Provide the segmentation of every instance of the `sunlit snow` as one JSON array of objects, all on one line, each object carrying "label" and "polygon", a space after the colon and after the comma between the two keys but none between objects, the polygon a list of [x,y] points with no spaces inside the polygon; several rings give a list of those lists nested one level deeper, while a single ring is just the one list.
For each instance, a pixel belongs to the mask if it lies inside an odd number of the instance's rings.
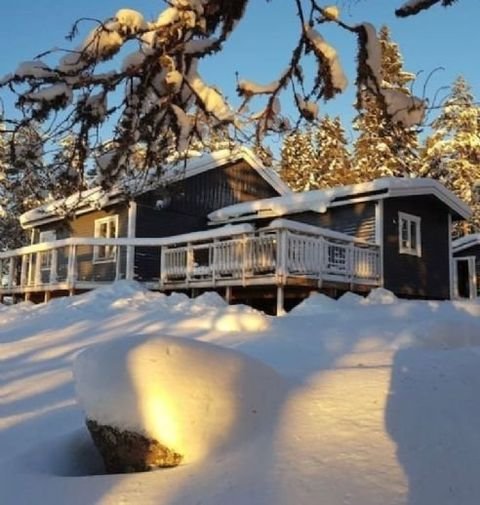
[{"label": "sunlit snow", "polygon": [[[193,300],[179,294],[167,296],[146,291],[137,284],[124,281],[80,296],[56,299],[42,306],[24,302],[11,307],[0,306],[0,501],[1,505],[45,504],[240,505],[474,505],[479,502],[480,412],[480,303],[475,301],[445,302],[400,300],[386,290],[375,290],[366,298],[348,292],[337,301],[316,293],[283,317],[270,317],[243,305],[228,306],[218,294],[208,293]],[[93,367],[81,394],[86,409],[99,408],[105,414],[119,414],[121,421],[138,421],[125,398],[130,394],[161,436],[176,438],[182,433],[192,456],[175,469],[130,475],[101,475],[101,465],[84,424],[85,415],[76,398],[73,380],[73,360],[86,348],[76,367],[85,378],[85,362]],[[109,379],[113,396],[102,406],[97,402]],[[257,405],[263,421],[252,425],[251,404]],[[178,359],[167,358],[167,347]],[[131,357],[122,364],[119,355]]]}]

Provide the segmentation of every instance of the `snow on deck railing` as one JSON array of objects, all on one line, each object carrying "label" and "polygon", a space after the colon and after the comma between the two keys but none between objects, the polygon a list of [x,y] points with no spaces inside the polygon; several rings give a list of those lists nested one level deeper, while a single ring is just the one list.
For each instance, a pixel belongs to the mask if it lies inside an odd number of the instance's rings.
[{"label": "snow on deck railing", "polygon": [[380,263],[378,246],[332,231],[279,219],[267,228],[254,231],[251,225],[239,225],[163,238],[71,238],[33,245],[10,251],[0,253],[0,282],[3,293],[51,289],[69,289],[94,287],[96,283],[110,282],[124,278],[147,282],[161,289],[183,288],[196,286],[211,287],[218,285],[285,284],[288,277],[299,277],[322,281],[378,284],[380,277]]}]

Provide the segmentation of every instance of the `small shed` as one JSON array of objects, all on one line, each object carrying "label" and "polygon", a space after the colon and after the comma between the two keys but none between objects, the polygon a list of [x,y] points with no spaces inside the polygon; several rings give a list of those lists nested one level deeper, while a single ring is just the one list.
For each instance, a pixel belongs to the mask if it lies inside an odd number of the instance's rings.
[{"label": "small shed", "polygon": [[452,245],[453,255],[452,265],[454,277],[454,292],[453,294],[455,298],[477,298],[480,293],[480,233],[463,236],[453,241]]}]

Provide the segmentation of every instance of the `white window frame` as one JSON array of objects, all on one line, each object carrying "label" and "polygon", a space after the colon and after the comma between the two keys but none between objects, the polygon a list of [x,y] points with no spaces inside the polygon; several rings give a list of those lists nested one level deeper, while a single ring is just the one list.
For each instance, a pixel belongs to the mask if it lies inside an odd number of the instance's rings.
[{"label": "white window frame", "polygon": [[[52,251],[48,251],[46,252],[40,253],[40,268],[43,270],[50,270],[52,263]],[[48,230],[44,231],[39,231],[39,243],[43,243],[50,242],[57,240],[57,235],[56,230]]]},{"label": "white window frame", "polygon": [[[94,223],[94,238],[118,238],[118,215],[113,215],[104,218],[96,219]],[[117,246],[94,246],[93,251],[93,263],[108,263],[116,261],[117,250]],[[107,224],[107,228],[108,232],[106,237],[100,237],[100,229],[103,224]],[[110,236],[111,229],[109,224],[114,222],[115,230],[114,236]],[[100,255],[101,251],[105,251],[105,255]]]},{"label": "white window frame", "polygon": [[[422,256],[421,241],[421,217],[402,212],[398,212],[398,229],[399,251],[400,254],[406,254],[420,257]],[[407,245],[403,246],[402,233],[402,226],[405,221],[407,224]],[[415,247],[412,246],[412,237],[411,232],[413,223],[415,227]]]}]

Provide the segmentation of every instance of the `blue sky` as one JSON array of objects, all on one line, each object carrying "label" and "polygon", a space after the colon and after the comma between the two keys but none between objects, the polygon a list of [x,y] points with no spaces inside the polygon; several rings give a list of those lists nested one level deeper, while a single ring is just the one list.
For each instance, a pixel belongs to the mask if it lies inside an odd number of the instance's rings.
[{"label": "blue sky", "polygon": [[[439,88],[450,85],[455,77],[462,74],[471,85],[475,96],[480,101],[480,33],[478,26],[480,15],[480,2],[476,0],[461,0],[450,9],[435,7],[414,17],[401,20],[396,19],[393,12],[395,7],[400,5],[401,0],[340,0],[343,20],[349,23],[369,21],[379,28],[383,23],[390,26],[393,39],[399,44],[405,60],[405,69],[414,72],[422,71],[415,87],[415,93],[419,96],[433,97]],[[227,44],[223,53],[205,62],[199,69],[208,82],[217,84],[234,102],[235,92],[235,71],[242,77],[264,83],[274,80],[285,67],[298,29],[298,21],[293,15],[293,0],[252,0],[247,15]],[[136,8],[148,18],[154,18],[164,6],[160,0],[133,0],[120,2],[116,0],[85,0],[72,2],[55,0],[13,0],[2,4],[2,14],[0,74],[3,75],[15,69],[18,62],[32,59],[37,54],[53,47],[73,47],[65,38],[74,20],[81,17],[107,18],[123,7]],[[344,96],[320,107],[322,111],[334,115],[340,115],[347,130],[353,116],[355,55],[356,42],[350,34],[337,29],[324,34],[337,48],[351,84]],[[439,66],[445,69],[435,73],[426,84],[426,76]]]}]

